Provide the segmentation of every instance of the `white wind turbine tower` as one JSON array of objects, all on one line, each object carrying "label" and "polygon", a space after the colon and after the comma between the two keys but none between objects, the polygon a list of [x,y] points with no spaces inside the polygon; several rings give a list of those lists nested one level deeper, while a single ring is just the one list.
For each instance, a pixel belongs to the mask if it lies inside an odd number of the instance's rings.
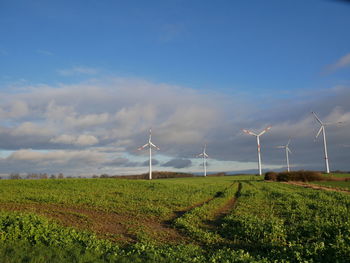
[{"label": "white wind turbine tower", "polygon": [[202,157],[203,159],[204,175],[205,178],[207,175],[206,163],[206,159],[209,158],[209,157],[206,152],[206,145],[205,143],[203,150],[204,151],[200,154],[196,156],[198,157]]},{"label": "white wind turbine tower", "polygon": [[[327,174],[330,173],[329,166],[328,154],[327,150],[327,146],[325,130],[325,126],[333,124],[334,123],[323,123],[318,117],[315,112],[312,112],[312,113],[317,121],[321,126],[315,138],[315,139],[320,135],[321,131],[323,135],[324,149],[325,160],[326,172]],[[343,122],[341,122],[336,122],[336,124],[339,124]]]},{"label": "white wind turbine tower", "polygon": [[257,139],[257,147],[258,159],[258,163],[259,175],[262,175],[261,160],[260,142],[260,136],[267,132],[267,131],[271,129],[271,126],[268,127],[258,134],[255,133],[251,131],[243,129],[243,133],[244,131],[245,133],[256,137]]},{"label": "white wind turbine tower", "polygon": [[151,138],[152,132],[150,128],[149,134],[149,138],[148,143],[147,143],[144,145],[138,148],[138,150],[142,150],[147,147],[149,147],[149,180],[153,179],[152,178],[152,147],[158,150],[160,150],[160,148],[153,144],[151,140]]},{"label": "white wind turbine tower", "polygon": [[285,149],[286,155],[287,167],[287,171],[290,172],[289,156],[289,153],[292,153],[290,149],[289,150],[289,146],[291,139],[290,138],[288,142],[286,145],[280,146],[276,146],[278,147],[276,148]]}]

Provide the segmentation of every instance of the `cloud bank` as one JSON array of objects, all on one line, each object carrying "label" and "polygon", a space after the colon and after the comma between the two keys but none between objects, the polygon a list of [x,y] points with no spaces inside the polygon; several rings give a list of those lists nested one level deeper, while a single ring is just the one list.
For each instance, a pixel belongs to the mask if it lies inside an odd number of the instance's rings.
[{"label": "cloud bank", "polygon": [[61,172],[75,175],[107,172],[113,174],[144,172],[148,163],[148,153],[136,151],[137,147],[147,142],[148,128],[153,127],[152,141],[162,149],[156,153],[154,164],[157,169],[166,169],[198,172],[202,168],[192,164],[206,142],[208,154],[215,162],[209,167],[214,171],[236,171],[242,167],[255,170],[256,152],[256,144],[255,139],[242,133],[243,128],[259,131],[269,125],[274,127],[261,138],[263,166],[265,170],[271,167],[285,167],[284,154],[274,147],[283,144],[292,138],[290,146],[292,150],[291,161],[293,168],[316,169],[323,170],[322,140],[313,140],[319,126],[310,113],[315,110],[324,121],[341,121],[345,123],[340,127],[332,126],[327,127],[331,169],[350,169],[348,162],[350,147],[343,147],[350,139],[350,89],[346,86],[339,86],[324,90],[320,90],[317,98],[309,96],[307,92],[303,95],[286,100],[276,99],[272,94],[267,105],[256,104],[256,99],[234,94],[230,95],[198,90],[161,83],[154,83],[137,79],[111,78],[102,80],[92,80],[75,84],[51,86],[47,85],[21,86],[14,92],[1,92],[0,97],[0,146],[3,151],[1,162],[0,173],[17,172]]}]

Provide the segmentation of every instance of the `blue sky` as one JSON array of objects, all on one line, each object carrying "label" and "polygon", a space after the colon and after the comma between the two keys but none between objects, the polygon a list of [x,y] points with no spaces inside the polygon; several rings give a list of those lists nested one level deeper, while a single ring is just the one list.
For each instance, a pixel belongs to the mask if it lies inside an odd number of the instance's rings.
[{"label": "blue sky", "polygon": [[[346,119],[349,109],[343,101],[348,96],[350,66],[350,5],[344,1],[319,0],[267,1],[55,1],[4,1],[0,1],[0,88],[2,96],[2,121],[0,135],[9,136],[16,141],[12,146],[7,143],[0,144],[9,157],[16,151],[31,149],[40,151],[75,150],[66,145],[81,145],[77,142],[80,135],[94,136],[98,142],[93,144],[92,137],[82,139],[91,140],[82,151],[99,151],[98,147],[112,146],[112,137],[117,145],[121,138],[111,136],[108,142],[102,131],[86,125],[78,130],[71,127],[58,131],[53,124],[63,127],[48,117],[49,105],[53,105],[78,120],[95,120],[100,124],[107,124],[115,114],[119,116],[138,108],[138,104],[169,100],[168,96],[179,96],[175,101],[183,102],[185,107],[198,106],[198,111],[202,113],[202,102],[207,102],[212,111],[205,115],[212,129],[204,133],[202,139],[220,146],[212,150],[217,152],[215,161],[247,163],[242,168],[253,169],[250,164],[255,161],[254,148],[249,149],[245,158],[230,150],[223,150],[226,144],[224,138],[235,141],[229,134],[237,134],[234,129],[247,128],[260,129],[266,124],[282,125],[286,121],[293,126],[303,122],[310,110],[318,111],[326,118],[337,112],[336,117]],[[170,107],[157,102],[155,116],[141,119],[145,122],[137,136],[131,132],[123,136],[123,140],[129,140],[132,145],[141,142],[141,132],[146,133],[146,126],[160,125],[160,134],[170,129],[188,129],[188,134],[197,128],[203,130],[201,125],[175,126],[171,122],[181,110],[174,105]],[[190,158],[190,149],[179,148],[175,151],[167,150],[158,158]],[[33,131],[39,127],[52,128],[46,134],[46,141],[32,139],[28,126]],[[119,98],[118,91],[125,100],[130,100],[129,91],[134,90],[133,100],[125,105],[121,102],[113,108],[113,102],[108,98]],[[140,156],[126,148],[117,153],[135,162]],[[78,92],[84,92],[87,85],[94,91],[83,96],[93,107],[84,107]],[[314,159],[307,164],[301,157],[298,166],[318,168]],[[18,139],[15,130],[24,127],[28,137]],[[100,99],[106,102],[96,101],[95,90],[111,95]],[[269,163],[270,167],[278,166],[282,159],[276,156]],[[58,136],[67,134],[64,145],[57,145]],[[41,100],[28,101],[34,94],[44,94]],[[149,97],[140,95],[146,90],[154,95]],[[345,161],[339,161],[339,167],[347,169]],[[227,167],[227,163],[220,163],[215,169],[220,170],[220,165]],[[220,126],[214,120],[218,119],[215,114],[220,115]],[[67,125],[72,121],[59,119]],[[200,149],[200,142],[192,146]],[[189,95],[183,98],[178,92]],[[327,107],[321,107],[322,103],[327,103]],[[349,153],[344,147],[344,155]]]},{"label": "blue sky", "polygon": [[219,88],[225,90],[271,90],[312,88],[344,77],[347,72],[340,72],[334,76],[319,76],[324,67],[334,62],[348,52],[350,37],[347,31],[350,25],[349,6],[337,1],[316,0],[308,1],[218,1],[214,4],[210,1],[1,1],[1,49],[3,53],[1,67],[2,74],[14,79],[21,78],[34,82],[51,83],[63,81],[57,74],[58,69],[82,65],[100,69],[109,73],[140,77],[155,81],[189,86],[195,88]]}]

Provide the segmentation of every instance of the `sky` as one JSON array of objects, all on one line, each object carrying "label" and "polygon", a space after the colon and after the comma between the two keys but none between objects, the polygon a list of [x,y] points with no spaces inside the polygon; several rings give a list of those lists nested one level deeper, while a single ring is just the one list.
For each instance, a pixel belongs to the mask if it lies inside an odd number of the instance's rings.
[{"label": "sky", "polygon": [[272,129],[261,137],[263,170],[284,170],[286,165],[284,151],[275,147],[284,144],[291,138],[291,169],[324,169],[322,137],[315,139],[319,126],[311,114],[314,110],[324,122],[343,122],[326,126],[330,164],[331,170],[350,170],[350,33],[350,1],[323,0],[211,1],[196,0],[130,1],[34,1],[0,0],[0,174],[17,173],[63,173],[67,175],[89,175],[105,173],[119,175],[147,172],[148,158],[147,151],[141,152],[136,149],[147,142],[149,127],[153,130],[153,142],[161,148],[154,156],[154,170],[198,173],[202,171],[201,160],[196,157],[207,143],[208,172],[257,172],[256,139],[243,133],[242,128],[258,132],[271,125]]}]

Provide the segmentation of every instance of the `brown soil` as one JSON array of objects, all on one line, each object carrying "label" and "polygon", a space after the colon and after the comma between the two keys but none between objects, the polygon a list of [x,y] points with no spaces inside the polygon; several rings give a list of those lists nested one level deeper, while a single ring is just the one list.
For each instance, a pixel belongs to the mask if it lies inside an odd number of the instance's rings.
[{"label": "brown soil", "polygon": [[178,233],[175,229],[166,224],[153,219],[142,218],[142,219],[127,215],[120,214],[113,212],[108,212],[86,208],[76,207],[68,207],[56,204],[41,204],[33,203],[29,204],[9,203],[0,203],[0,209],[10,211],[21,211],[35,213],[52,219],[63,226],[73,227],[80,230],[86,230],[94,233],[99,237],[108,239],[123,244],[136,242],[143,238],[150,238],[154,241],[172,243],[181,243],[185,242],[185,238]]},{"label": "brown soil", "polygon": [[350,190],[334,188],[330,187],[317,185],[307,183],[291,181],[289,182],[282,182],[286,184],[294,185],[307,188],[311,188],[316,190],[320,190],[333,191],[345,193],[350,193]]},{"label": "brown soil", "polygon": [[214,216],[215,219],[211,222],[211,225],[218,225],[226,215],[230,213],[234,208],[239,197],[241,192],[242,187],[242,183],[239,183],[237,191],[232,199],[229,200],[226,204],[215,211]]},{"label": "brown soil", "polygon": [[189,212],[195,208],[202,206],[208,203],[214,199],[216,197],[211,197],[204,201],[199,202],[193,205],[181,210],[177,211],[175,211],[173,216],[172,219],[166,222],[168,224],[170,224],[178,218],[182,216],[186,213]]}]

